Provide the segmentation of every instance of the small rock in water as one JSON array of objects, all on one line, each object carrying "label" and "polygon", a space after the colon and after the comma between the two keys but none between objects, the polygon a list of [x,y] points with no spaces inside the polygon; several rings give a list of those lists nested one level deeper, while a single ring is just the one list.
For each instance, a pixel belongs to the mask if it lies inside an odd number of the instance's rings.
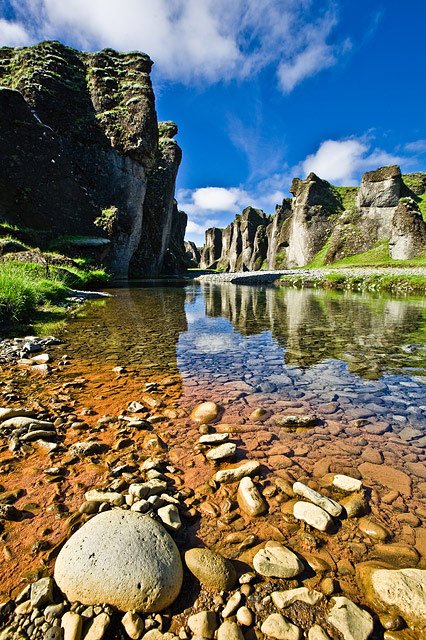
[{"label": "small rock in water", "polygon": [[216,473],[215,479],[217,483],[227,484],[239,481],[244,477],[253,475],[259,471],[260,467],[260,463],[257,461],[250,461],[239,466],[234,468],[221,470]]},{"label": "small rock in water", "polygon": [[293,552],[279,543],[275,542],[268,542],[265,548],[257,552],[253,559],[253,565],[256,571],[261,575],[266,577],[289,578],[293,577],[301,573],[304,568],[303,564]]},{"label": "small rock in water", "polygon": [[282,417],[275,418],[275,423],[279,426],[285,428],[305,428],[317,426],[321,422],[319,418],[315,415],[311,416],[287,415]]},{"label": "small rock in water", "polygon": [[365,514],[368,509],[368,505],[363,495],[353,494],[342,499],[340,503],[344,508],[346,512],[348,518],[352,518],[359,517]]},{"label": "small rock in water", "polygon": [[215,421],[219,415],[220,411],[220,406],[213,402],[205,402],[196,406],[191,413],[190,418],[195,421],[201,424],[208,424]]},{"label": "small rock in water", "polygon": [[322,495],[300,482],[293,483],[293,490],[296,495],[299,495],[310,501],[333,516],[339,516],[342,512],[342,506],[333,500]]},{"label": "small rock in water", "polygon": [[280,614],[270,614],[261,627],[262,633],[277,640],[298,640],[301,636],[301,629],[297,626],[293,624],[283,616]]},{"label": "small rock in water", "polygon": [[238,489],[237,497],[239,506],[247,515],[255,517],[260,515],[266,512],[267,507],[260,493],[250,477],[245,477],[241,479]]},{"label": "small rock in water", "polygon": [[339,631],[345,640],[367,640],[373,630],[374,626],[372,616],[366,611],[357,606],[350,600],[343,596],[332,598],[333,605],[330,611],[327,619],[329,623]]},{"label": "small rock in water", "polygon": [[105,502],[112,504],[115,506],[121,506],[124,501],[124,497],[120,493],[114,492],[104,492],[94,489],[85,493],[85,500],[89,502],[95,501],[100,503]]},{"label": "small rock in water", "polygon": [[332,485],[341,490],[349,492],[359,491],[362,486],[361,480],[349,477],[349,476],[338,474],[336,474],[333,479]]},{"label": "small rock in water", "polygon": [[293,509],[293,513],[294,517],[305,522],[320,531],[327,531],[331,526],[333,521],[328,513],[318,506],[307,502],[300,501],[295,503]]},{"label": "small rock in water", "polygon": [[230,443],[225,443],[207,452],[206,457],[209,460],[219,460],[235,456],[236,450],[236,443],[228,442]]},{"label": "small rock in water", "polygon": [[196,548],[188,550],[185,554],[185,561],[188,568],[202,584],[209,588],[214,589],[219,591],[232,589],[236,583],[237,575],[232,563],[221,555],[208,549]]},{"label": "small rock in water", "polygon": [[227,441],[229,437],[229,434],[225,432],[226,433],[215,433],[202,435],[198,440],[199,444],[211,444],[222,443]]},{"label": "small rock in water", "polygon": [[251,421],[258,422],[262,422],[267,419],[268,419],[270,415],[270,411],[267,410],[261,407],[258,407],[251,413],[249,417]]},{"label": "small rock in water", "polygon": [[383,541],[389,538],[391,534],[386,528],[379,524],[373,521],[369,518],[365,517],[360,520],[358,524],[359,529],[366,535],[374,539],[378,540]]}]

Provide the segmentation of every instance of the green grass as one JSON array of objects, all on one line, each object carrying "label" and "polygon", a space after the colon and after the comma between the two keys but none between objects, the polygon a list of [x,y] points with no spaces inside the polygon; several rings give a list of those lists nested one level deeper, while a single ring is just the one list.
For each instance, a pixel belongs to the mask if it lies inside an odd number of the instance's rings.
[{"label": "green grass", "polygon": [[11,261],[0,264],[0,320],[5,323],[28,322],[41,305],[48,303],[58,303],[66,298],[68,287],[58,273],[46,274],[45,268],[35,264]]},{"label": "green grass", "polygon": [[352,187],[346,187],[336,186],[334,187],[339,194],[341,198],[344,210],[350,209],[356,207],[355,202],[359,187],[354,186]]},{"label": "green grass", "polygon": [[331,236],[330,237],[326,243],[320,251],[316,254],[312,260],[307,266],[302,268],[319,268],[324,266],[324,260],[329,247],[330,246]]},{"label": "green grass", "polygon": [[389,255],[389,241],[386,240],[377,242],[373,248],[366,252],[346,257],[340,260],[324,266],[324,259],[329,243],[328,243],[318,252],[310,263],[305,267],[301,267],[302,269],[311,268],[326,268],[333,269],[338,268],[361,267],[419,267],[426,266],[426,254],[409,260],[393,260]]},{"label": "green grass", "polygon": [[426,277],[419,275],[394,275],[391,273],[381,273],[365,275],[358,275],[339,273],[331,273],[323,275],[316,274],[313,271],[311,275],[289,276],[281,278],[281,283],[285,286],[292,286],[297,288],[304,287],[318,287],[326,289],[377,292],[388,292],[394,294],[426,294]]}]

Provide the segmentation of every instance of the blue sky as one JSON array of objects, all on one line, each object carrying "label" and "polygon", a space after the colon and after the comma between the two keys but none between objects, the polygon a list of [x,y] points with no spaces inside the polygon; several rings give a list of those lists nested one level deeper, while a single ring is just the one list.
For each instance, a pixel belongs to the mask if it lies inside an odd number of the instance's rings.
[{"label": "blue sky", "polygon": [[340,2],[329,0],[0,0],[0,45],[22,46],[51,38],[90,52],[107,46],[120,50],[143,50],[155,61],[152,75],[159,119],[173,119],[179,126],[178,140],[184,152],[178,178],[177,195],[179,206],[189,214],[187,237],[202,245],[204,230],[209,226],[225,226],[249,203],[273,214],[276,205],[287,193],[293,176],[305,177],[311,170],[335,184],[357,184],[363,172],[395,161],[405,171],[426,170],[424,25],[426,21],[426,6],[422,0],[344,0]]}]

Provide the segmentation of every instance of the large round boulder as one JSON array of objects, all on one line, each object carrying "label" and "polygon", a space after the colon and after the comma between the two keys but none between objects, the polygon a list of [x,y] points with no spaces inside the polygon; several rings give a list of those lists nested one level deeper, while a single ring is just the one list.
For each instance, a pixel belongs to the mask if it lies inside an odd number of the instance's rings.
[{"label": "large round boulder", "polygon": [[180,593],[183,575],[182,564],[178,550],[172,538],[162,526],[151,518],[134,512],[115,509],[97,515],[81,527],[67,542],[59,553],[55,566],[54,577],[57,584],[70,601],[78,601],[89,606],[104,603],[114,606],[123,611],[135,610],[144,613],[161,611],[170,605]]}]

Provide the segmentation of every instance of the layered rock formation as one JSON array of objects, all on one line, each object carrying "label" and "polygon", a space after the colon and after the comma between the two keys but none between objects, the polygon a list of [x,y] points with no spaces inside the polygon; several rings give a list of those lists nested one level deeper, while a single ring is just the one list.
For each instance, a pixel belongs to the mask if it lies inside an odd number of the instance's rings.
[{"label": "layered rock formation", "polygon": [[350,187],[335,187],[312,173],[304,181],[295,177],[290,188],[293,198],[286,198],[281,205],[277,205],[275,215],[269,216],[248,206],[225,230],[214,229],[206,231],[206,246],[202,255],[201,266],[228,271],[293,268],[312,264],[319,266],[333,263],[345,257],[366,252],[382,242],[389,243],[389,257],[395,259],[411,259],[423,254],[426,249],[426,227],[418,204],[423,203],[426,192],[426,174],[419,173],[402,176],[399,167],[393,165],[363,174],[360,188]]},{"label": "layered rock formation", "polygon": [[190,264],[194,267],[199,265],[201,259],[201,255],[199,250],[195,243],[191,241],[185,241],[186,257]]},{"label": "layered rock formation", "polygon": [[0,148],[3,160],[0,169],[0,220],[27,234],[26,241],[48,249],[50,244],[76,252],[86,251],[108,266],[115,275],[126,277],[132,261],[132,275],[160,272],[172,238],[174,184],[181,154],[179,147],[172,139],[178,130],[173,123],[157,124],[155,101],[150,79],[151,61],[147,55],[137,52],[124,54],[108,49],[95,53],[81,53],[58,42],[43,42],[33,47],[16,49],[5,47],[0,50]]}]

